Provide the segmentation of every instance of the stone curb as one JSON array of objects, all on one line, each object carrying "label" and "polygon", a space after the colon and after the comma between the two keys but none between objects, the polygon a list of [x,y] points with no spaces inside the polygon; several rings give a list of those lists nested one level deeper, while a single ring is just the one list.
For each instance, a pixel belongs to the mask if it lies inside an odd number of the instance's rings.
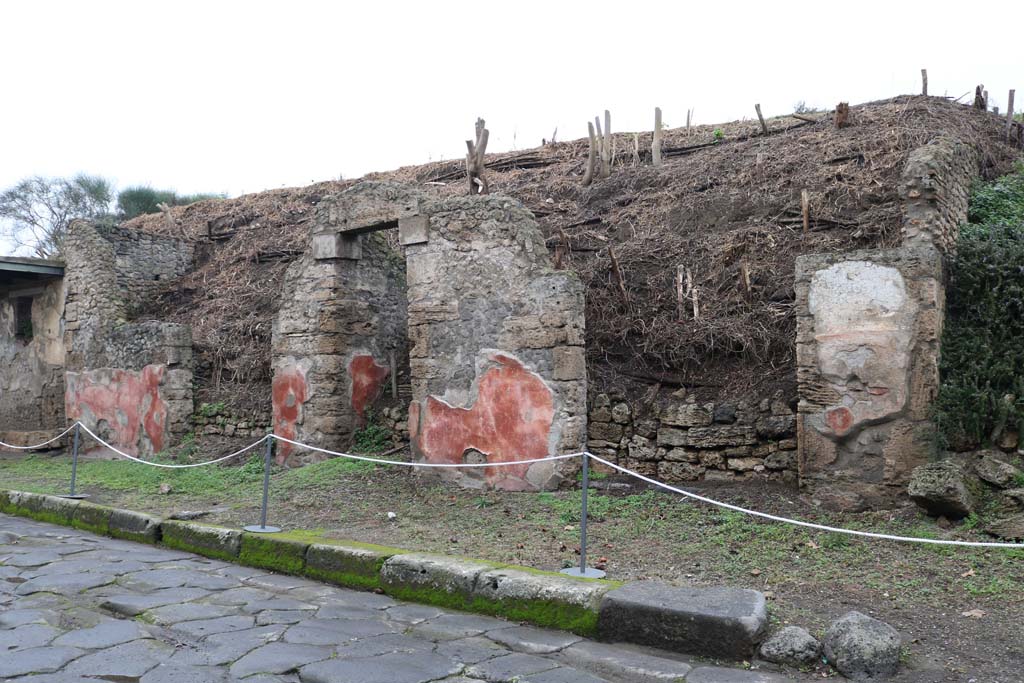
[{"label": "stone curb", "polygon": [[176,520],[162,520],[150,515],[47,495],[0,490],[0,511],[120,538],[165,546],[231,562],[319,580],[349,588],[382,592],[399,599],[493,615],[599,638],[653,646],[685,654],[741,659],[750,658],[768,627],[764,596],[756,591],[724,588],[681,588],[653,582],[624,582],[574,578],[558,573],[446,555],[419,553],[351,541],[325,539],[299,531],[268,535]]}]

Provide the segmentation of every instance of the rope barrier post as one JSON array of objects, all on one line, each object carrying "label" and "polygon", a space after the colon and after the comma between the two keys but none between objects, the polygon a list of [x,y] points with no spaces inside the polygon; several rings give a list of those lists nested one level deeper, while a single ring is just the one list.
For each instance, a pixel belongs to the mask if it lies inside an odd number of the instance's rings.
[{"label": "rope barrier post", "polygon": [[273,439],[269,433],[266,437],[266,442],[263,485],[262,501],[260,521],[260,525],[251,525],[243,527],[245,531],[257,533],[276,533],[282,531],[279,527],[267,526],[268,497],[272,455]]},{"label": "rope barrier post", "polygon": [[604,571],[586,566],[587,545],[587,511],[589,480],[589,453],[583,453],[582,458],[582,483],[580,528],[581,534],[580,557],[580,566],[561,570],[561,573],[576,577],[593,578],[602,578],[606,575]]},{"label": "rope barrier post", "polygon": [[80,424],[76,422],[74,426],[72,461],[72,469],[69,494],[59,497],[70,499],[84,499],[89,497],[88,494],[82,494],[76,493],[76,485],[78,457],[80,438]]}]

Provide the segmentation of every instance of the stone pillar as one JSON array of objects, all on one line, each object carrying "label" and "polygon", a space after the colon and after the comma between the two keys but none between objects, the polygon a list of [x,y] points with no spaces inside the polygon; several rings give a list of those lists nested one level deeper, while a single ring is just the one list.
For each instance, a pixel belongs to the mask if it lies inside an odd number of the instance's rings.
[{"label": "stone pillar", "polygon": [[938,389],[938,349],[943,317],[943,258],[937,250],[929,246],[798,257],[796,277],[797,335],[797,374],[800,400],[798,418],[800,482],[831,507],[854,510],[885,505],[901,493],[913,468],[928,460],[931,442],[928,409]]},{"label": "stone pillar", "polygon": [[[427,220],[419,219],[405,231],[409,308],[410,366],[413,400],[410,410],[410,434],[415,459],[428,462],[513,461],[582,450],[586,436],[586,380],[583,287],[573,272],[553,270],[542,236],[530,212],[509,197],[479,196],[426,202],[422,208]],[[578,464],[577,460],[479,470],[442,470],[443,474],[466,486],[526,490],[555,488]]]}]

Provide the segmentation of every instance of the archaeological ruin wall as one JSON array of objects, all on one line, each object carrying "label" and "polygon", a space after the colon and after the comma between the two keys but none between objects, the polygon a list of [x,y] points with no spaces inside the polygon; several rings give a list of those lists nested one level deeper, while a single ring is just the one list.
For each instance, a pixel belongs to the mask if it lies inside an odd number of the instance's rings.
[{"label": "archaeological ruin wall", "polygon": [[192,246],[185,241],[112,228],[99,228],[86,221],[74,221],[69,229],[64,249],[67,256],[64,340],[65,352],[65,412],[68,420],[79,420],[114,445],[133,454],[149,455],[160,451],[191,429],[193,358],[189,326],[152,320],[128,321],[133,307],[157,282],[179,276],[192,266]]},{"label": "archaeological ruin wall", "polygon": [[0,401],[0,429],[6,429],[0,440],[17,445],[25,445],[42,442],[64,426],[64,357],[63,332],[64,289],[62,280],[58,277],[39,284],[0,287]]},{"label": "archaeological ruin wall", "polygon": [[979,173],[977,156],[970,147],[950,138],[941,138],[911,153],[905,168],[901,190],[904,200],[903,244],[901,248],[799,257],[796,272],[799,480],[819,501],[838,509],[859,510],[888,504],[901,495],[913,468],[927,461],[932,440],[928,412],[939,386],[939,346],[944,318],[946,257],[954,253],[958,228],[966,221],[970,184]]}]

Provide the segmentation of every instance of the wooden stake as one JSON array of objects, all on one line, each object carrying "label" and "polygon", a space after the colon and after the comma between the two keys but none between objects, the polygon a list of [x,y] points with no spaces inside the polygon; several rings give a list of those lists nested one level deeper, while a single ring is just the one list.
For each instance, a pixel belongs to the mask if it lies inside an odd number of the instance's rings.
[{"label": "wooden stake", "polygon": [[984,103],[984,108],[987,112],[988,109],[989,103],[989,92],[986,90],[983,91]]},{"label": "wooden stake", "polygon": [[763,116],[761,110],[759,103],[755,105],[756,112],[764,135],[768,135],[769,133],[768,127]]},{"label": "wooden stake", "polygon": [[805,240],[809,232],[809,193],[805,188],[801,193],[802,218],[803,222],[803,232],[804,238]]},{"label": "wooden stake", "polygon": [[588,121],[589,147],[588,160],[586,170],[582,182],[583,186],[589,186],[593,180],[597,155],[597,142],[594,125]]},{"label": "wooden stake", "polygon": [[740,266],[741,272],[742,277],[745,288],[748,295],[751,293],[752,289],[750,274],[749,268],[745,262],[741,262]]},{"label": "wooden stake", "polygon": [[983,93],[985,92],[983,89],[983,85],[977,85],[975,92],[975,96],[973,104],[973,108],[978,109],[983,111],[987,109],[987,105]]},{"label": "wooden stake", "polygon": [[927,97],[928,93],[928,78],[926,69],[921,69],[922,85],[922,95]]},{"label": "wooden stake", "polygon": [[692,303],[693,314],[694,320],[699,320],[700,315],[697,289],[694,284],[693,278],[689,268],[686,268],[686,273],[687,291],[691,299]]},{"label": "wooden stake", "polygon": [[639,145],[639,134],[634,132],[633,164],[635,168],[640,165]]},{"label": "wooden stake", "polygon": [[677,317],[680,322],[684,319],[686,295],[684,292],[683,284],[685,267],[681,264],[677,266],[675,280],[677,304]]},{"label": "wooden stake", "polygon": [[609,110],[604,110],[604,140],[601,148],[602,156],[602,177],[606,178],[610,176],[612,163],[612,147],[611,120]]},{"label": "wooden stake", "polygon": [[1010,88],[1008,97],[1007,112],[1006,135],[1008,142],[1011,138],[1011,135],[1013,123],[1014,105],[1014,100],[1015,90]]},{"label": "wooden stake", "polygon": [[655,120],[652,144],[652,165],[656,167],[660,166],[662,162],[662,113],[660,107],[655,107]]},{"label": "wooden stake", "polygon": [[489,186],[483,175],[484,167],[484,157],[490,132],[485,127],[485,122],[482,118],[478,118],[475,125],[476,140],[466,140],[467,150],[466,163],[470,194],[489,194]]},{"label": "wooden stake", "polygon": [[692,108],[687,110],[686,126],[687,136],[689,137],[691,133],[691,124],[693,112],[694,111]]},{"label": "wooden stake", "polygon": [[835,112],[834,121],[836,128],[842,128],[849,125],[849,104],[846,102],[840,102],[837,106]]}]

